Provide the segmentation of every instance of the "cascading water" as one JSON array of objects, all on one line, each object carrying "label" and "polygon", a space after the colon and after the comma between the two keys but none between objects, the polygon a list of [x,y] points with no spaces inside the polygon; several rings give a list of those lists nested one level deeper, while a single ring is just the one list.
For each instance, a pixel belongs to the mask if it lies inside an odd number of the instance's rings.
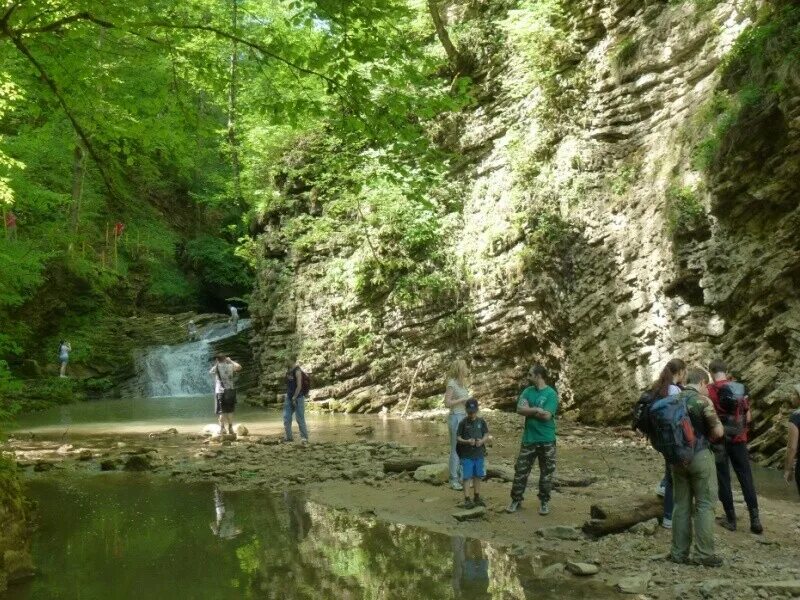
[{"label": "cascading water", "polygon": [[[209,374],[213,343],[220,340],[236,335],[228,324],[212,325],[202,332],[202,337],[198,341],[170,346],[166,345],[152,348],[139,357],[137,369],[142,390],[147,397],[171,397],[204,395],[212,392],[212,378]],[[249,320],[239,320],[238,333],[249,327]]]}]

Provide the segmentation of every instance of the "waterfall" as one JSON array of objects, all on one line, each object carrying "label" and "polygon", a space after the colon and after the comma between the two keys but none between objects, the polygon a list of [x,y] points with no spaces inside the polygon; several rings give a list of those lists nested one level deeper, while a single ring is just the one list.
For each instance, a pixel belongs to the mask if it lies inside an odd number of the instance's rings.
[{"label": "waterfall", "polygon": [[[212,352],[212,343],[236,335],[227,324],[215,324],[202,331],[200,340],[171,346],[167,345],[148,349],[137,359],[137,369],[140,388],[147,397],[197,396],[212,393],[212,378],[209,374]],[[239,333],[249,327],[250,321],[242,318],[239,322]]]}]

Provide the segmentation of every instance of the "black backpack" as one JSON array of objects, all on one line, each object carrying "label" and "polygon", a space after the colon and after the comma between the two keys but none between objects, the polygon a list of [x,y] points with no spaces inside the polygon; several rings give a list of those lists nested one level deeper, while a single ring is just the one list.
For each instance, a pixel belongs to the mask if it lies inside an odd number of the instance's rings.
[{"label": "black backpack", "polygon": [[716,386],[719,405],[721,410],[720,419],[723,425],[726,439],[730,441],[744,432],[747,426],[746,419],[747,411],[749,407],[749,398],[744,385],[738,382],[729,381],[720,386]]},{"label": "black backpack", "polygon": [[652,404],[658,399],[656,394],[650,388],[642,393],[632,409],[632,421],[631,426],[632,430],[641,432],[649,437],[652,433],[652,423],[650,417],[649,410]]},{"label": "black backpack", "polygon": [[310,391],[311,387],[311,379],[309,375],[304,370],[300,369],[301,377],[301,395],[305,396],[307,397]]}]

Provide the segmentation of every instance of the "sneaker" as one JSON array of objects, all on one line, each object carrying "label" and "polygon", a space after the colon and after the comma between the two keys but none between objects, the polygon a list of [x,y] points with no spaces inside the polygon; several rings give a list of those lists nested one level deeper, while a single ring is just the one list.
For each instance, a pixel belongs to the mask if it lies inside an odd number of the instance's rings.
[{"label": "sneaker", "polygon": [[451,481],[450,485],[451,489],[458,491],[463,491],[463,486],[460,482],[456,481]]},{"label": "sneaker", "polygon": [[734,532],[737,528],[736,521],[725,517],[720,517],[717,519],[717,523],[724,528],[730,531]]},{"label": "sneaker", "polygon": [[663,518],[662,523],[662,527],[668,530],[672,530],[672,520],[673,519]]},{"label": "sneaker", "polygon": [[539,515],[545,516],[549,514],[550,513],[549,504],[548,502],[542,500],[539,511]]},{"label": "sneaker", "polygon": [[484,501],[480,496],[476,496],[474,499],[474,505],[476,506],[485,507],[486,505]]},{"label": "sneaker", "polygon": [[666,558],[671,562],[672,562],[676,564],[691,564],[690,560],[686,557],[677,557],[671,554]]},{"label": "sneaker", "polygon": [[475,504],[472,499],[468,498],[465,498],[465,499],[462,503],[458,505],[460,509],[461,508],[466,509],[470,509],[475,508]]},{"label": "sneaker", "polygon": [[309,444],[309,443],[308,439],[304,438],[301,438],[301,445],[305,446]]},{"label": "sneaker", "polygon": [[665,496],[666,490],[666,485],[665,481],[662,480],[656,487],[656,492],[655,490],[656,495],[663,498]]},{"label": "sneaker", "polygon": [[724,562],[722,558],[716,555],[713,555],[708,557],[697,559],[699,558],[691,559],[691,564],[698,566],[710,567],[714,568],[721,567]]},{"label": "sneaker", "polygon": [[518,511],[520,509],[521,501],[517,501],[515,500],[514,502],[513,500],[505,510],[505,512],[510,513],[514,513]]}]

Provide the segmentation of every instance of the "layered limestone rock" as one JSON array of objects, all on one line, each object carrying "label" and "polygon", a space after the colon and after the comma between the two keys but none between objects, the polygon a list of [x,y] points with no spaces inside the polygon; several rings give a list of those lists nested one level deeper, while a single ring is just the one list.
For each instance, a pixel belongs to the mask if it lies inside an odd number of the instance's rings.
[{"label": "layered limestone rock", "polygon": [[[254,350],[261,369],[260,393],[264,403],[279,400],[288,346],[301,348],[301,360],[314,375],[315,397],[345,411],[375,411],[384,406],[429,405],[443,392],[444,372],[453,357],[468,357],[474,370],[474,394],[487,405],[511,407],[528,364],[541,361],[556,373],[563,403],[582,420],[607,423],[624,421],[637,394],[673,355],[705,365],[715,355],[727,359],[734,374],[749,385],[754,401],[758,453],[771,461],[778,460],[789,385],[800,366],[800,212],[797,199],[800,186],[800,92],[785,93],[723,139],[710,164],[698,166],[697,151],[708,128],[710,108],[725,88],[724,63],[736,41],[758,16],[758,3],[583,0],[570,5],[562,30],[550,31],[552,46],[527,48],[529,38],[514,29],[530,3],[496,1],[452,11],[450,17],[479,23],[501,43],[488,43],[476,52],[476,106],[443,118],[435,139],[464,158],[454,172],[465,200],[450,246],[466,267],[468,292],[459,305],[434,305],[413,312],[367,309],[349,292],[322,287],[323,276],[348,250],[343,247],[300,259],[276,254],[269,228],[264,237],[265,256],[272,258],[253,297]],[[535,71],[538,52],[552,50],[562,65],[543,78]],[[464,326],[453,327],[454,314]]]}]

